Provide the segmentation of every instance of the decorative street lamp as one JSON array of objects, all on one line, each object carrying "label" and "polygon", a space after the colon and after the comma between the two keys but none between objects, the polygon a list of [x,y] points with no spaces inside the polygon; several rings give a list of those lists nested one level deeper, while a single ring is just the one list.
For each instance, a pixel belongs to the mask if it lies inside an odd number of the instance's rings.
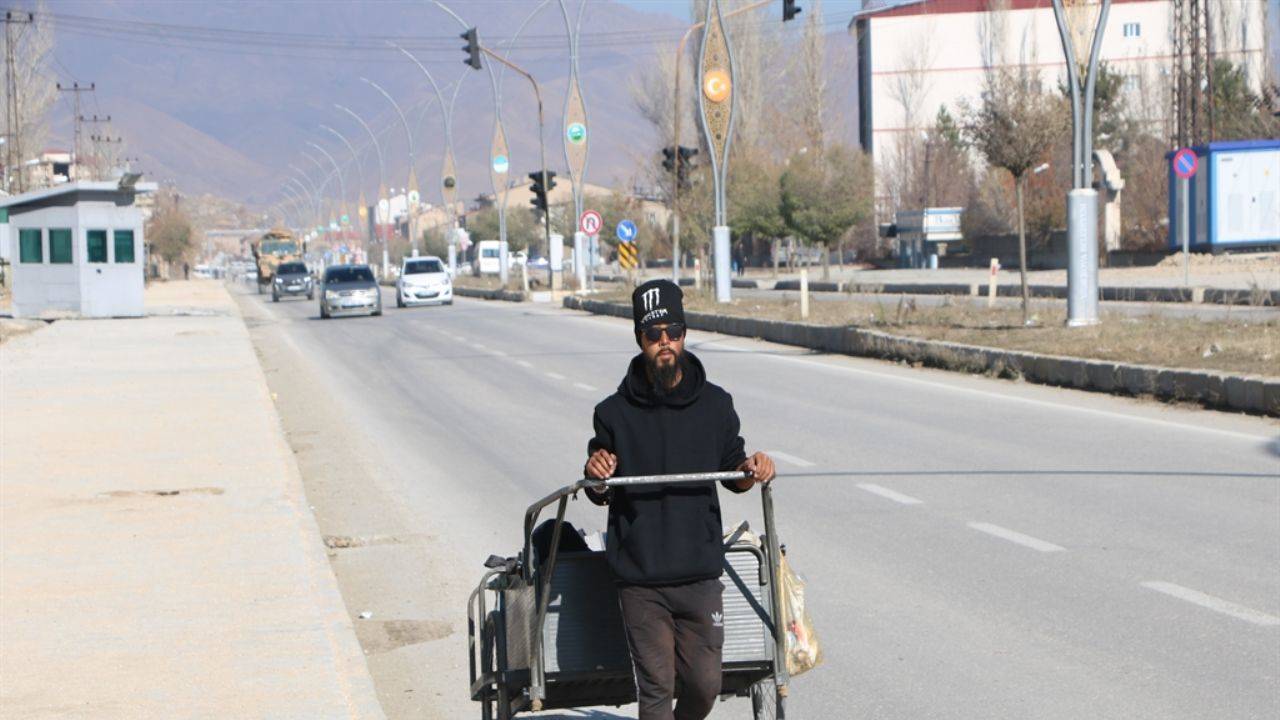
[{"label": "decorative street lamp", "polygon": [[701,76],[699,100],[703,130],[710,153],[715,196],[713,238],[716,301],[722,303],[731,302],[730,249],[730,230],[727,225],[725,189],[734,115],[734,63],[731,46],[721,14],[719,0],[709,0],[699,61]]},{"label": "decorative street lamp", "polygon": [[[1053,0],[1053,7],[1066,59],[1072,111],[1073,139],[1073,185],[1067,199],[1068,271],[1068,327],[1096,325],[1099,321],[1098,306],[1098,254],[1097,231],[1098,202],[1097,191],[1092,188],[1092,122],[1095,85],[1101,42],[1112,0],[1102,0],[1087,59],[1078,57],[1072,36],[1086,38],[1088,14],[1080,13],[1069,20],[1062,0]],[[1083,101],[1080,74],[1084,70]]]}]

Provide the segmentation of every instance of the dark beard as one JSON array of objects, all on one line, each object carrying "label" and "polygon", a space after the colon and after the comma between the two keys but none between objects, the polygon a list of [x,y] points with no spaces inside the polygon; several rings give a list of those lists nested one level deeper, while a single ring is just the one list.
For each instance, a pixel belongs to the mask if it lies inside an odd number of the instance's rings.
[{"label": "dark beard", "polygon": [[645,357],[646,366],[653,391],[657,397],[664,397],[668,395],[675,389],[674,384],[679,373],[683,358],[683,353],[677,353],[674,362],[660,366],[656,358]]}]

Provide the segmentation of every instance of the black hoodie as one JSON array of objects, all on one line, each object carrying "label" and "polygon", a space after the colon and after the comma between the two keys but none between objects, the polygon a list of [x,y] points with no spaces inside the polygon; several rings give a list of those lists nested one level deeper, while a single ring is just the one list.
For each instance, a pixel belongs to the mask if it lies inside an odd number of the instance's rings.
[{"label": "black hoodie", "polygon": [[[617,456],[616,476],[726,471],[736,469],[745,459],[743,439],[739,436],[740,424],[729,393],[707,381],[703,365],[687,350],[682,357],[682,379],[678,386],[662,396],[655,393],[646,373],[643,354],[635,356],[617,391],[596,406],[593,420],[595,435],[588,444],[588,453],[604,448]],[[670,585],[719,577],[723,571],[722,522],[715,483],[691,485],[663,485],[612,489],[607,496],[587,495],[594,502],[609,505],[607,555],[615,580],[626,585]],[[733,483],[724,483],[727,488],[738,491]]]}]

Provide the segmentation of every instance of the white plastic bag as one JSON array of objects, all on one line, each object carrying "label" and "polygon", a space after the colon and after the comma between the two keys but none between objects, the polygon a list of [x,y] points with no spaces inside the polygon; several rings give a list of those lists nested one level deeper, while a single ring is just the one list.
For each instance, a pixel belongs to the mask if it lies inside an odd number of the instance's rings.
[{"label": "white plastic bag", "polygon": [[779,591],[781,606],[781,615],[785,632],[785,650],[787,671],[790,676],[795,676],[817,667],[823,660],[822,649],[805,602],[805,581],[793,570],[784,553],[779,558]]}]

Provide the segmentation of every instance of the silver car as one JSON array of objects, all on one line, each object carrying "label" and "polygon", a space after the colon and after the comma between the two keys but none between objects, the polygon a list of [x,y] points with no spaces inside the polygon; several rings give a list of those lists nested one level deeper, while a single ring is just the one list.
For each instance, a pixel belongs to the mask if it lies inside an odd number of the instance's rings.
[{"label": "silver car", "polygon": [[368,265],[334,265],[325,270],[321,286],[320,316],[325,319],[338,316],[367,314],[377,316],[382,314],[381,298],[378,284]]}]

